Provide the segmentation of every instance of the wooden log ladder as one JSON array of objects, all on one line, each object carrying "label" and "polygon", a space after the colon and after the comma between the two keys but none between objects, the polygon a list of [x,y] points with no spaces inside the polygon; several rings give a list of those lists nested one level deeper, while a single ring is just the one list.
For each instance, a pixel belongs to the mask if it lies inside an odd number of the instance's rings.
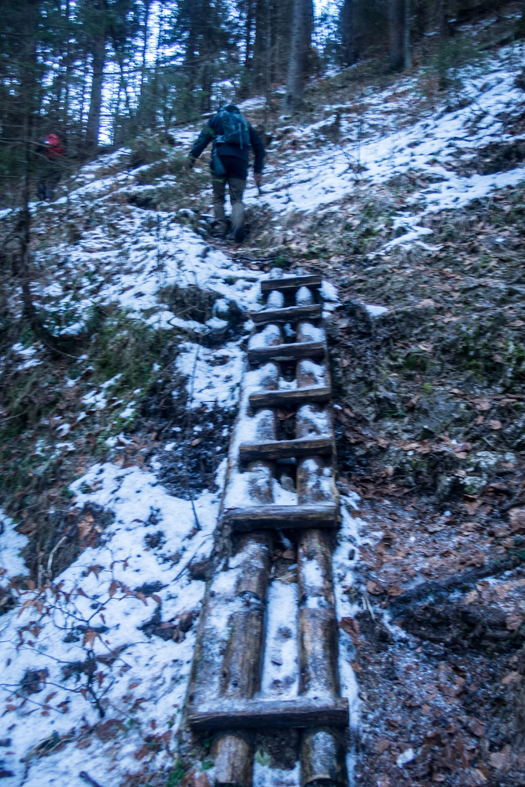
[{"label": "wooden log ladder", "polygon": [[[347,782],[344,753],[345,730],[349,722],[348,701],[341,697],[338,670],[338,639],[332,572],[332,539],[340,521],[338,496],[335,484],[335,452],[328,357],[319,296],[320,276],[272,278],[261,283],[266,308],[251,314],[255,327],[248,345],[248,363],[238,418],[232,440],[225,488],[219,520],[219,531],[230,547],[231,563],[210,582],[203,605],[186,705],[186,723],[195,732],[213,733],[214,783],[219,787],[252,787],[255,729],[301,729],[300,758],[302,787],[321,785],[342,787]],[[285,529],[297,546],[299,694],[290,700],[260,695],[265,636],[265,621],[274,531]],[[296,472],[297,505],[285,505],[274,503],[274,478],[285,462]],[[295,419],[295,437],[279,440],[277,411],[283,408]]]}]

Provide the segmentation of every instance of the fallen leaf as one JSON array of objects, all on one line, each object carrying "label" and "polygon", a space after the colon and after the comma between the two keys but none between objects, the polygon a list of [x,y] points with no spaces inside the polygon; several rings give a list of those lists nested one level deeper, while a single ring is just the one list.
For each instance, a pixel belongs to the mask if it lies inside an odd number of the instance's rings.
[{"label": "fallen leaf", "polygon": [[79,535],[82,541],[89,534],[93,528],[93,517],[90,521],[87,516],[78,522]]},{"label": "fallen leaf", "polygon": [[484,773],[483,772],[480,768],[476,768],[474,772],[476,776],[477,783],[480,784],[485,784],[488,780]]},{"label": "fallen leaf", "polygon": [[489,423],[490,428],[494,430],[499,430],[503,427],[502,426],[501,422],[498,420],[490,420]]},{"label": "fallen leaf", "polygon": [[464,603],[467,605],[476,602],[479,598],[477,590],[471,590],[465,597]]},{"label": "fallen leaf", "polygon": [[376,751],[380,754],[381,754],[387,750],[390,746],[391,745],[391,741],[385,738],[381,738],[383,739],[379,739],[376,743]]},{"label": "fallen leaf", "polygon": [[93,565],[89,566],[85,575],[87,577],[90,573],[94,573],[97,579],[98,579],[101,570],[103,570],[103,566],[99,565]]},{"label": "fallen leaf", "polygon": [[511,671],[505,675],[501,681],[501,685],[507,686],[521,679],[520,673],[516,671]]},{"label": "fallen leaf", "polygon": [[194,447],[198,445],[198,444],[202,442],[202,438],[195,438],[195,439],[191,441],[191,446]]},{"label": "fallen leaf", "polygon": [[400,587],[398,583],[391,584],[393,585],[388,586],[387,591],[389,595],[395,597],[400,596],[403,592],[402,588]]},{"label": "fallen leaf", "polygon": [[524,528],[525,528],[525,509],[521,508],[512,508],[509,513],[509,517],[512,527],[512,532],[516,532]]},{"label": "fallen leaf", "polygon": [[416,395],[409,401],[407,405],[408,409],[414,409],[416,406],[420,398],[420,395]]},{"label": "fallen leaf", "polygon": [[148,753],[149,751],[149,745],[148,743],[144,743],[134,754],[135,759],[139,760],[143,759]]},{"label": "fallen leaf", "polygon": [[486,725],[482,724],[478,719],[474,718],[470,720],[469,726],[471,730],[476,737],[483,737],[485,733],[486,729]]},{"label": "fallen leaf", "polygon": [[424,299],[416,305],[416,308],[420,308],[433,307],[436,305],[434,300],[432,299]]},{"label": "fallen leaf", "polygon": [[511,631],[515,631],[519,629],[523,624],[525,622],[525,618],[521,615],[515,613],[511,613],[506,619],[506,626],[507,630]]},{"label": "fallen leaf", "polygon": [[343,617],[339,623],[340,628],[351,637],[355,645],[359,642],[360,630],[359,622],[354,618],[347,617]]},{"label": "fallen leaf", "polygon": [[83,646],[92,646],[93,642],[97,638],[101,639],[100,634],[93,629],[87,628],[84,633]]},{"label": "fallen leaf", "polygon": [[509,759],[512,750],[510,745],[506,745],[500,752],[494,752],[490,755],[489,760],[491,766],[496,769],[499,770],[505,767]]},{"label": "fallen leaf", "polygon": [[368,580],[366,583],[366,588],[369,593],[373,595],[379,595],[384,593],[384,589],[381,584],[372,580]]},{"label": "fallen leaf", "polygon": [[490,401],[486,400],[482,400],[476,404],[476,409],[481,412],[485,412],[489,410],[491,406],[491,405]]}]

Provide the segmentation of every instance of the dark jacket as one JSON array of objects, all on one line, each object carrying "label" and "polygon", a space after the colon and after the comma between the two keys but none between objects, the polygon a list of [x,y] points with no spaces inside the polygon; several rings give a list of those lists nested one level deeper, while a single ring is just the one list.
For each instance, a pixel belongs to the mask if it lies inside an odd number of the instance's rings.
[{"label": "dark jacket", "polygon": [[[207,121],[191,151],[189,157],[192,162],[199,157],[209,143],[213,140],[216,151],[223,162],[227,165],[230,159],[238,159],[242,161],[230,162],[235,165],[235,172],[231,175],[239,178],[241,171],[245,172],[244,179],[246,179],[249,161],[249,147],[228,143],[215,142],[215,139],[224,133],[219,112]],[[264,165],[265,151],[264,146],[259,136],[249,123],[250,145],[254,152],[254,173],[261,173]],[[226,166],[227,171],[231,168]]]}]

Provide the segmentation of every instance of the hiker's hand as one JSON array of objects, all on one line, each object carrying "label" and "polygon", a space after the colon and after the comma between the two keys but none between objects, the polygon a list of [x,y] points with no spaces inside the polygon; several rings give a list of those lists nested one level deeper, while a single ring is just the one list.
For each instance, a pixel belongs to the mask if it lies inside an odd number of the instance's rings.
[{"label": "hiker's hand", "polygon": [[262,173],[254,173],[253,178],[254,176],[254,180],[257,185],[260,185],[262,178]]}]

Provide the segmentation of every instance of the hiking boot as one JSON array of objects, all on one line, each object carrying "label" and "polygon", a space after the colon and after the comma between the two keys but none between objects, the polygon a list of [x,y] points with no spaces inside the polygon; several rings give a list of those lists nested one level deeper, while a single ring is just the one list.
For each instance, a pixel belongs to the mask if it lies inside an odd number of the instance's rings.
[{"label": "hiking boot", "polygon": [[225,239],[228,233],[229,229],[229,222],[215,221],[212,226],[210,233],[210,237],[221,239]]},{"label": "hiking boot", "polygon": [[244,226],[240,226],[235,229],[233,233],[233,237],[234,241],[238,243],[242,243],[245,237],[245,235]]}]

